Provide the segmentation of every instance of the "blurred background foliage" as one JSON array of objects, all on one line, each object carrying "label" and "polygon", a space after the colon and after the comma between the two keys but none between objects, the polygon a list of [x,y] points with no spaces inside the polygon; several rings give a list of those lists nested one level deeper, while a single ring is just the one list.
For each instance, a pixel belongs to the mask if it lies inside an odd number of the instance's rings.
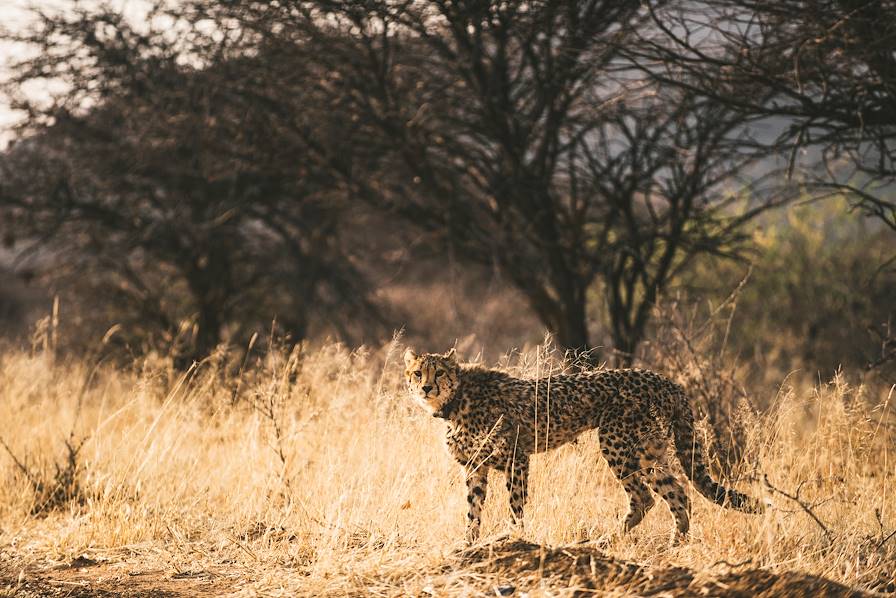
[{"label": "blurred background foliage", "polygon": [[[842,367],[846,369],[864,368],[884,357],[889,349],[885,346],[896,303],[896,268],[893,232],[875,221],[857,217],[843,197],[822,201],[798,202],[784,211],[760,219],[752,233],[753,253],[749,278],[740,290],[728,340],[731,349],[746,361],[753,361],[786,374],[788,369],[807,368],[810,374],[825,376]],[[748,267],[734,262],[702,263],[681,281],[690,300],[699,297],[709,305],[720,300],[747,274]]]},{"label": "blurred background foliage", "polygon": [[[0,159],[0,333],[6,343],[27,343],[34,322],[47,315],[58,297],[61,351],[102,351],[129,356],[155,351],[171,352],[183,366],[223,345],[245,347],[255,335],[282,337],[293,343],[335,338],[351,345],[380,342],[402,328],[408,341],[433,350],[451,346],[493,357],[540,341],[549,331],[560,348],[616,363],[652,362],[671,308],[691,319],[721,320],[712,349],[756,370],[829,376],[838,366],[891,373],[896,344],[890,325],[896,314],[896,270],[891,127],[880,99],[895,89],[879,59],[888,49],[857,47],[844,27],[828,30],[801,69],[803,102],[785,107],[778,99],[795,94],[776,49],[792,51],[800,34],[842,17],[859,29],[869,22],[894,26],[892,14],[820,12],[800,29],[781,16],[790,6],[730,1],[699,7],[694,3],[584,2],[192,2],[155,4],[137,21],[107,2],[32,13],[28,26],[2,34],[23,51],[9,57],[3,93],[21,119]],[[717,33],[746,15],[763,22],[773,34],[749,35],[704,48],[667,25],[679,18]],[[812,83],[825,79],[836,68],[839,85],[866,85],[865,95],[811,95]],[[754,52],[753,71],[737,62],[745,47]],[[865,115],[858,125],[844,111]]]}]

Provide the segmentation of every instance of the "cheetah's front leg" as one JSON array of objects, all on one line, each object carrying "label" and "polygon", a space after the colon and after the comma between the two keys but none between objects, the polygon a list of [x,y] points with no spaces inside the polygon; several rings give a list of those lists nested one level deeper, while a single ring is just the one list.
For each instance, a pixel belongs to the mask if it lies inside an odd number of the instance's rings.
[{"label": "cheetah's front leg", "polygon": [[468,511],[468,519],[466,531],[466,542],[471,543],[477,540],[480,534],[481,516],[482,507],[485,501],[487,492],[488,476],[488,468],[483,465],[474,468],[466,468],[466,475]]},{"label": "cheetah's front leg", "polygon": [[507,465],[506,472],[506,483],[510,498],[510,504],[515,524],[519,526],[523,526],[524,508],[527,501],[528,489],[529,456],[518,456],[515,460],[511,460]]}]

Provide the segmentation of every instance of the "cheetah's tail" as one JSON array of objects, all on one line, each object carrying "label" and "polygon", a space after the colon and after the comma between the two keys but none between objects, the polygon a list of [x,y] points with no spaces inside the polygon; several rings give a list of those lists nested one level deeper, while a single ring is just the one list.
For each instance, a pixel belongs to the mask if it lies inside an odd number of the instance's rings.
[{"label": "cheetah's tail", "polygon": [[708,470],[707,463],[702,443],[695,433],[693,414],[686,397],[682,395],[673,423],[673,431],[677,457],[681,463],[686,474],[702,495],[718,504],[748,513],[763,513],[766,507],[757,500],[735,490],[727,488],[713,480]]}]

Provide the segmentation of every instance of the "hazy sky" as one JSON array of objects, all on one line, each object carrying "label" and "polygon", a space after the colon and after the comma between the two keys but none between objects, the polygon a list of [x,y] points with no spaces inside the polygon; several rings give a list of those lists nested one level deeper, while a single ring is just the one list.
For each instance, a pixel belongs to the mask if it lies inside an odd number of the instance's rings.
[{"label": "hazy sky", "polygon": [[[15,31],[27,26],[28,21],[26,7],[28,3],[23,0],[0,0],[0,26],[12,31]],[[10,138],[9,128],[16,121],[16,115],[11,112],[5,99],[0,94],[0,150],[6,146]],[[7,72],[6,65],[10,59],[21,53],[21,49],[12,44],[0,41],[0,77],[5,78]]]},{"label": "hazy sky", "polygon": [[[34,6],[38,6],[43,10],[50,10],[54,9],[65,10],[76,6],[87,7],[101,4],[101,0],[0,0],[0,28],[12,31],[21,30],[28,27],[31,20],[28,8]],[[0,150],[6,147],[11,138],[10,129],[19,117],[9,107],[4,97],[0,93]],[[118,8],[135,21],[145,17],[147,7],[151,3],[147,0],[112,0],[107,3]],[[8,72],[7,65],[9,61],[22,54],[23,48],[14,44],[0,41],[0,78],[4,78]]]}]

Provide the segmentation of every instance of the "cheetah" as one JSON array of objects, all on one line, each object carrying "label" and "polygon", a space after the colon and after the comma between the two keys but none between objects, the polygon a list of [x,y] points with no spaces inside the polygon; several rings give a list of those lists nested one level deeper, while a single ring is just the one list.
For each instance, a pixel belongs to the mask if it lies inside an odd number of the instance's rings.
[{"label": "cheetah", "polygon": [[683,387],[658,373],[640,369],[609,369],[558,375],[536,380],[517,378],[501,371],[459,364],[454,349],[445,354],[417,354],[409,348],[404,355],[407,386],[410,398],[430,414],[447,422],[447,450],[465,470],[468,507],[466,541],[472,543],[479,537],[482,507],[486,497],[489,469],[504,472],[514,521],[521,526],[526,502],[530,456],[571,442],[584,432],[598,430],[602,455],[628,495],[629,508],[624,520],[623,534],[638,525],[655,503],[651,489],[668,503],[676,524],[672,534],[673,543],[688,537],[690,502],[682,483],[666,468],[667,446],[673,441],[675,453],[689,479],[704,496],[718,504],[749,513],[762,513],[762,503],[714,481],[709,473],[700,440],[694,432],[694,416]]}]

